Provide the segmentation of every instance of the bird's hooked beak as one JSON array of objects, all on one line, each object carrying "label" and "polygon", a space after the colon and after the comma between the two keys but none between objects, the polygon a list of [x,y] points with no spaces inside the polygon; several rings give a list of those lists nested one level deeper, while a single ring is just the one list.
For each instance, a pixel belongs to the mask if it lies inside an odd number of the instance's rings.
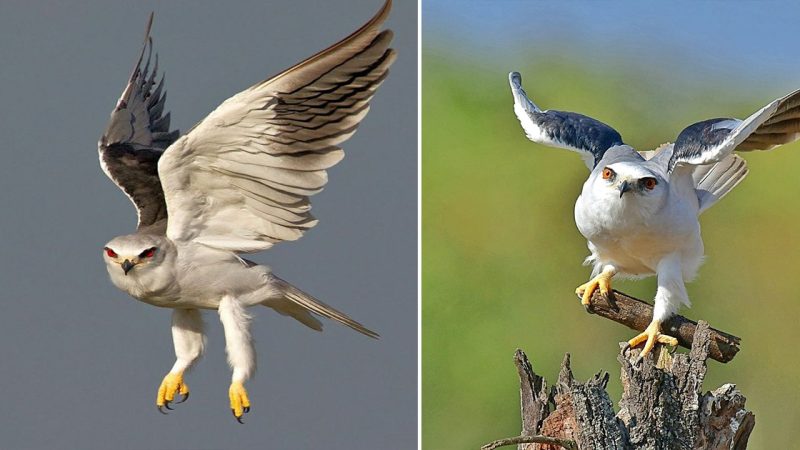
[{"label": "bird's hooked beak", "polygon": [[632,189],[632,185],[626,180],[624,180],[619,186],[618,188],[620,192],[620,199],[623,195],[623,194],[631,190]]},{"label": "bird's hooked beak", "polygon": [[128,273],[136,264],[127,259],[121,264],[121,266],[126,276]]}]

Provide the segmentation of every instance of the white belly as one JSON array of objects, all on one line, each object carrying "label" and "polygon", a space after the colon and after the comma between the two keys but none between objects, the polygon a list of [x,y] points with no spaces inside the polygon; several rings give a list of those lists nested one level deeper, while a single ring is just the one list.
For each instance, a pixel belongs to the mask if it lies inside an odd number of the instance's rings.
[{"label": "white belly", "polygon": [[697,216],[690,203],[683,204],[679,202],[670,203],[670,210],[650,211],[632,202],[624,203],[625,199],[609,198],[587,202],[583,195],[576,202],[575,213],[576,223],[581,233],[589,242],[589,247],[592,252],[591,261],[600,266],[610,264],[616,267],[618,273],[636,277],[651,275],[655,273],[659,263],[665,256],[676,253],[680,255],[685,279],[693,278],[702,260],[703,248]]},{"label": "white belly", "polygon": [[116,264],[107,266],[112,282],[119,288],[138,300],[154,306],[172,308],[186,308],[217,309],[223,296],[234,296],[238,301],[247,306],[258,304],[274,296],[269,279],[269,268],[265,266],[245,264],[231,253],[191,244],[177,245],[174,254],[159,265],[135,267],[126,276]]}]

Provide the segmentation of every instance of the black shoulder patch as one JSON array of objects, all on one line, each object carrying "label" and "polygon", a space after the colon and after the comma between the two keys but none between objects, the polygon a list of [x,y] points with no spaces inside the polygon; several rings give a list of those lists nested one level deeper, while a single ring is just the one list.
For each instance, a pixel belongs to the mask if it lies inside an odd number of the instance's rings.
[{"label": "black shoulder patch", "polygon": [[102,150],[102,160],[112,179],[134,202],[139,212],[139,227],[145,227],[167,218],[167,210],[163,191],[158,174],[158,162],[163,151],[155,149],[134,149],[130,144],[111,144]]},{"label": "black shoulder patch", "polygon": [[675,141],[672,156],[669,163],[668,169],[672,170],[679,161],[692,159],[701,155],[707,150],[719,145],[731,134],[732,130],[724,127],[715,127],[714,125],[722,122],[736,120],[729,118],[715,118],[695,123],[682,130]]},{"label": "black shoulder patch", "polygon": [[595,119],[578,113],[551,110],[536,114],[538,124],[549,138],[575,148],[584,150],[593,154],[595,166],[601,160],[605,151],[614,146],[624,144],[621,135],[614,129],[608,125]]}]

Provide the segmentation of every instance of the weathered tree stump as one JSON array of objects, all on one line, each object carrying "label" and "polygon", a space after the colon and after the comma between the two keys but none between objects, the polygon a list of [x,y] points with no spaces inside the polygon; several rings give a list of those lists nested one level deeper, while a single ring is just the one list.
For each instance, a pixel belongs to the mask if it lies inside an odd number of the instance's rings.
[{"label": "weathered tree stump", "polygon": [[691,350],[688,354],[671,355],[660,345],[651,357],[639,358],[639,350],[622,347],[618,360],[621,366],[623,392],[619,412],[615,413],[605,388],[609,379],[608,373],[599,373],[584,383],[576,382],[571,371],[569,353],[565,356],[556,385],[549,389],[545,380],[534,373],[526,355],[520,349],[515,352],[514,360],[519,374],[522,423],[522,435],[487,444],[482,449],[491,450],[500,446],[518,444],[518,450],[593,449],[731,449],[736,450],[745,449],[755,422],[753,413],[745,409],[745,398],[733,384],[726,384],[711,392],[702,393],[702,384],[706,373],[712,334],[707,323],[700,321],[697,325]]}]

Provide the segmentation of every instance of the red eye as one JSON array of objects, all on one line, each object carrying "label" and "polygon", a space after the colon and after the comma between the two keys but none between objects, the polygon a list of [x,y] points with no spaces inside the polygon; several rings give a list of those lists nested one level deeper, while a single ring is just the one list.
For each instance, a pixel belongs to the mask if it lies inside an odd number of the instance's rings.
[{"label": "red eye", "polygon": [[116,258],[118,256],[116,252],[111,249],[107,247],[105,249],[106,255],[112,258]]},{"label": "red eye", "polygon": [[613,170],[609,168],[604,168],[603,172],[602,173],[602,178],[606,180],[608,180],[612,178],[615,174]]},{"label": "red eye", "polygon": [[645,178],[644,181],[644,185],[646,189],[650,190],[654,189],[657,184],[657,180],[654,178]]},{"label": "red eye", "polygon": [[150,258],[154,256],[156,249],[157,248],[153,247],[142,252],[139,256],[141,258]]}]

